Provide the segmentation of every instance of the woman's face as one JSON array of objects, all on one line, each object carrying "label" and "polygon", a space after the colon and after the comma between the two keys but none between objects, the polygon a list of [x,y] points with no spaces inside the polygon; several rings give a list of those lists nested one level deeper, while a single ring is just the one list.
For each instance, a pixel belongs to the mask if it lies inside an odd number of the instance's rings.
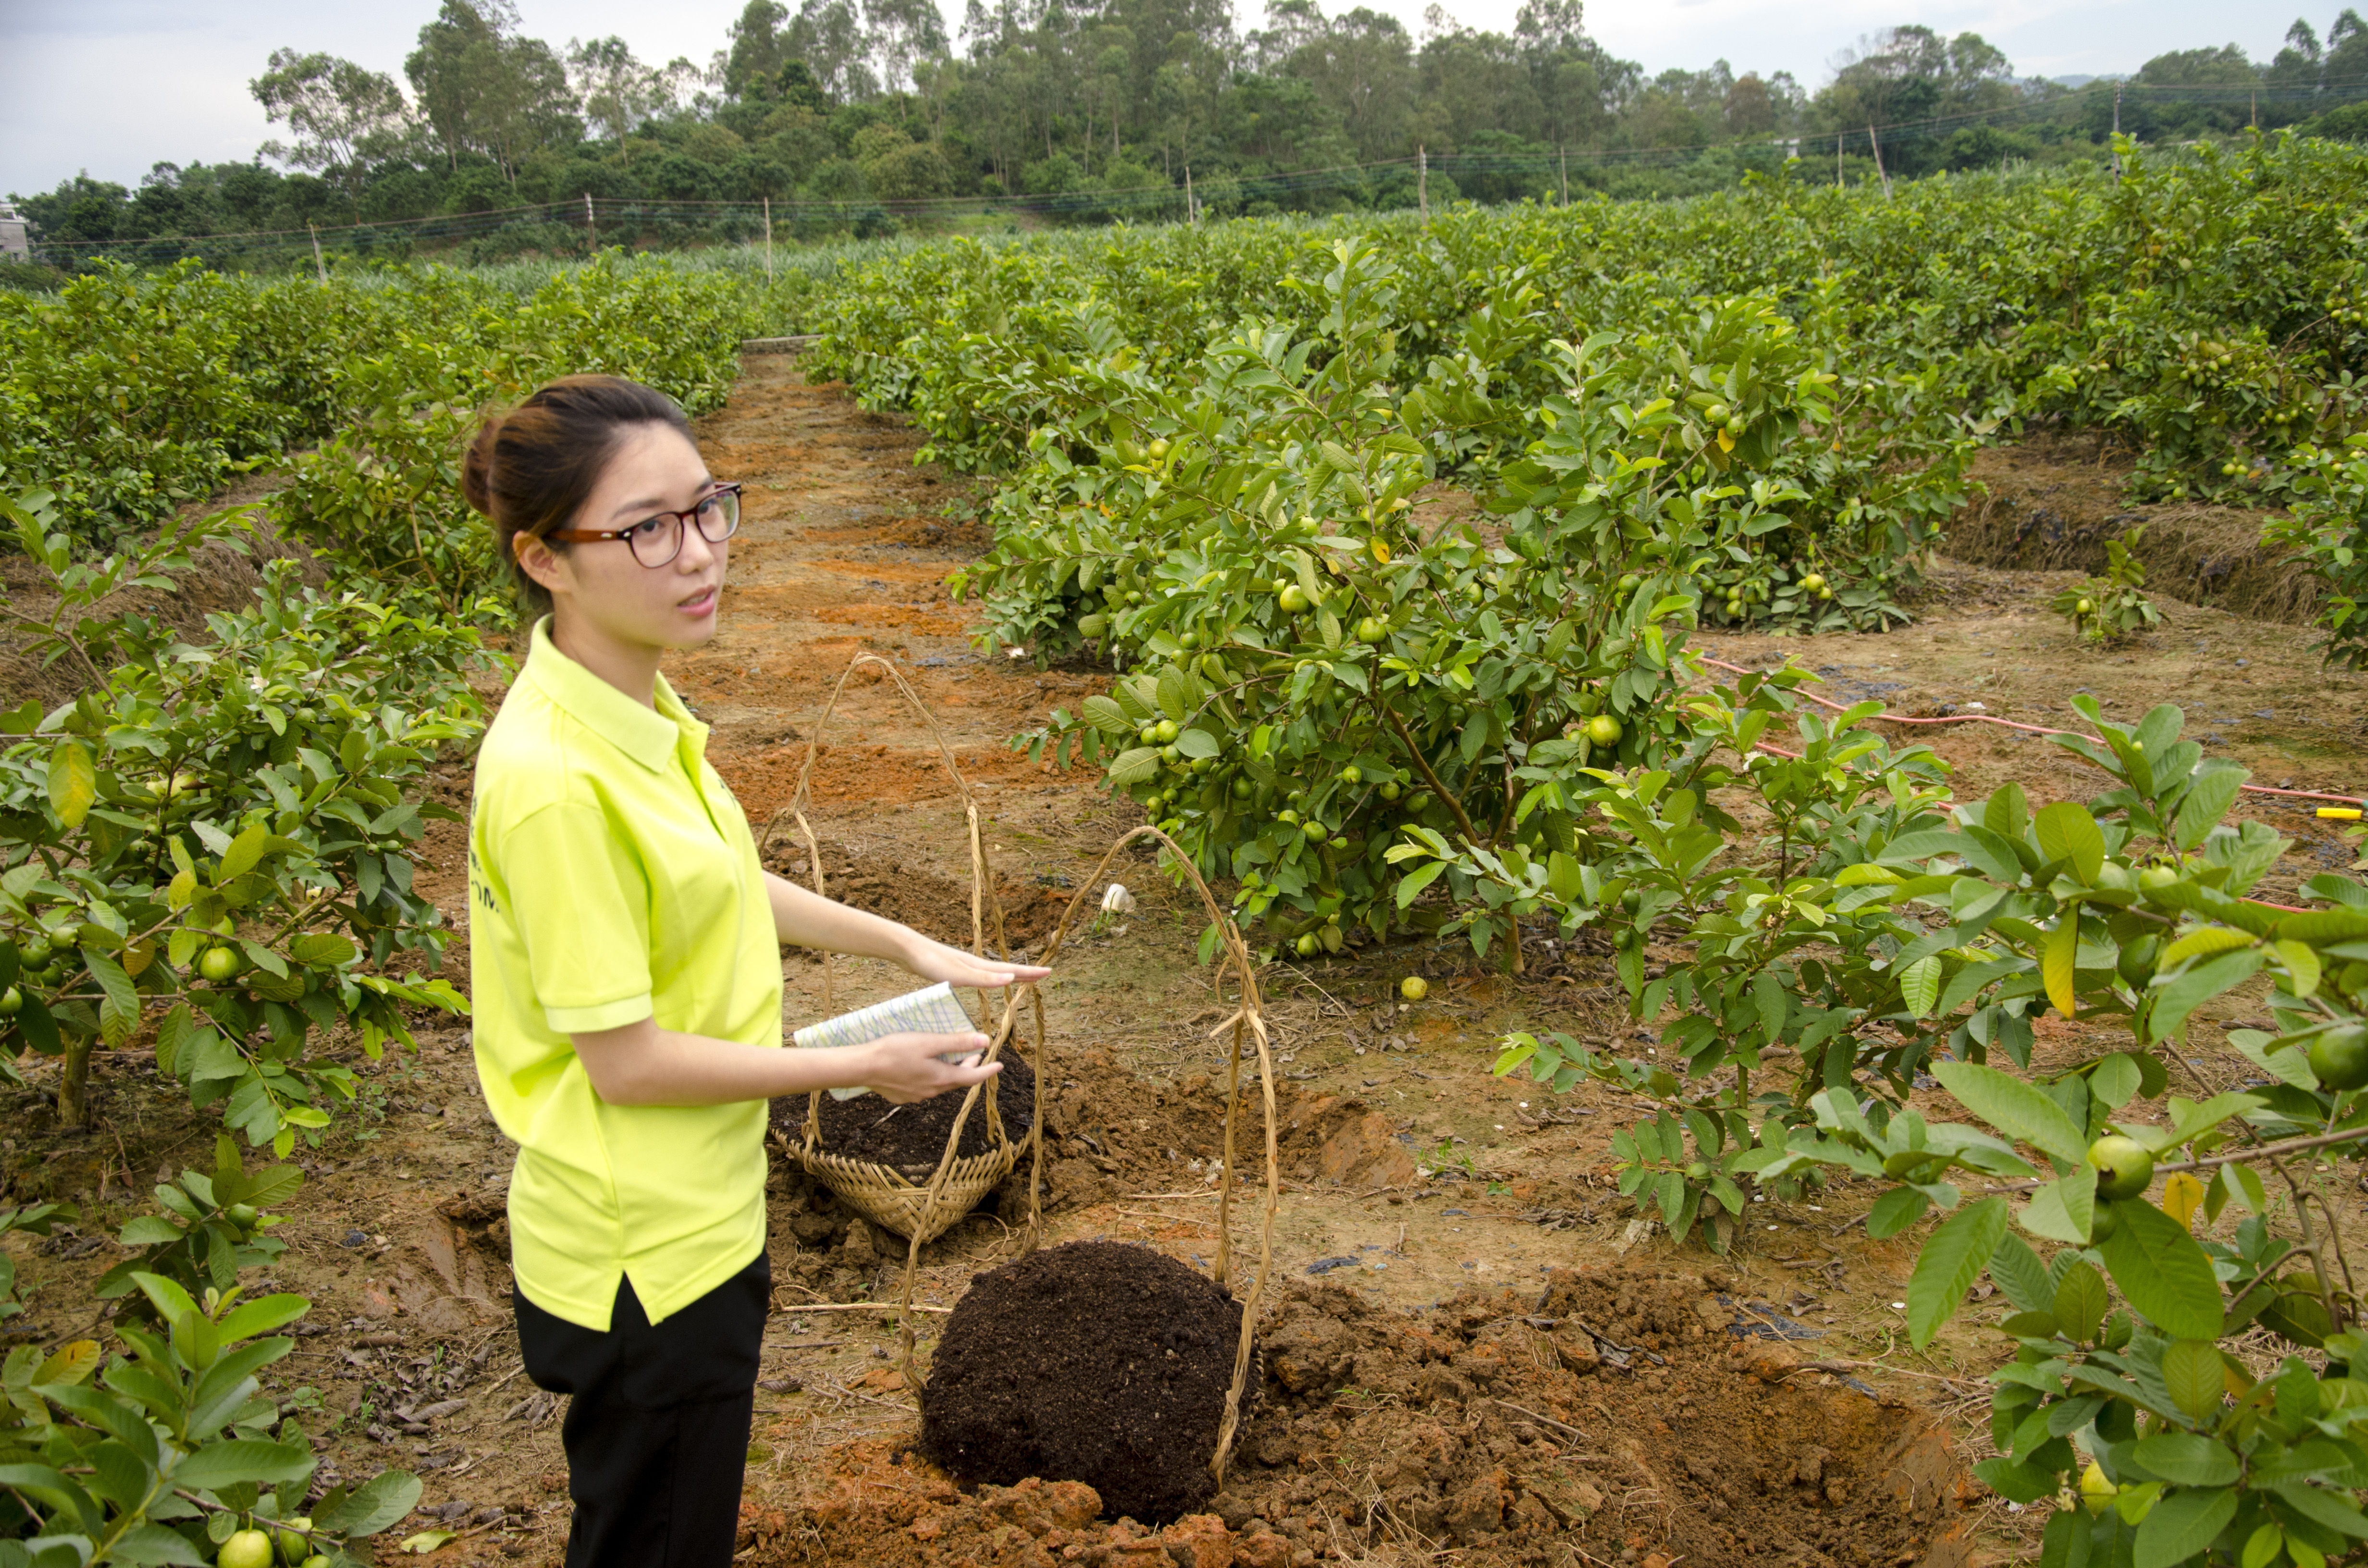
[{"label": "woman's face", "polygon": [[[730,542],[710,543],[696,526],[684,526],[679,553],[661,566],[644,567],[623,539],[574,543],[561,550],[522,535],[518,539],[522,564],[552,594],[558,616],[570,631],[628,645],[662,649],[698,646],[714,636]],[[624,436],[596,488],[568,528],[604,530],[629,528],[656,514],[689,510],[712,491],[715,483],[692,442],[669,426],[652,424],[635,427]],[[657,525],[662,535],[673,527],[670,519]]]}]

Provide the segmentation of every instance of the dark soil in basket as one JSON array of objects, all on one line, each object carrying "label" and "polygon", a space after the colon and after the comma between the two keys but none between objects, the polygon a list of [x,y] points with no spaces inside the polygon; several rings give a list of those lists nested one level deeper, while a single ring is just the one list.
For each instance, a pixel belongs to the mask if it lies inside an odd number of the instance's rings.
[{"label": "dark soil in basket", "polygon": [[[841,1102],[825,1094],[820,1102],[821,1149],[842,1157],[888,1165],[917,1182],[934,1173],[966,1094],[951,1090],[927,1100],[897,1106],[872,1093]],[[1026,1140],[1035,1111],[1035,1075],[1026,1062],[1007,1052],[1000,1059],[1003,1069],[964,1122],[958,1154],[966,1157],[986,1153],[990,1146],[985,1094],[995,1093],[1008,1140],[1016,1145]],[[809,1096],[793,1095],[771,1101],[770,1120],[795,1146],[803,1143]]]},{"label": "dark soil in basket", "polygon": [[1210,1465],[1235,1359],[1242,1308],[1224,1289],[1183,1264],[1144,1246],[1087,1241],[1045,1249],[974,1278],[948,1322],[922,1395],[922,1452],[963,1480],[1009,1484],[1030,1476],[1084,1483],[1099,1493],[1105,1513],[1152,1523],[1169,1521],[1206,1502],[1215,1490]]}]

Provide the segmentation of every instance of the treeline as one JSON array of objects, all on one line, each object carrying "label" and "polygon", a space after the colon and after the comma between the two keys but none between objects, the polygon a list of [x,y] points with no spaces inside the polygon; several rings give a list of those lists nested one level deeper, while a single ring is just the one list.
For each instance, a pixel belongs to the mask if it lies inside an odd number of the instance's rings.
[{"label": "treeline", "polygon": [[[2273,61],[2255,63],[2235,44],[2158,54],[2126,83],[2061,84],[2018,77],[2005,54],[1978,37],[1906,25],[1865,40],[1815,92],[1782,72],[1645,69],[1611,55],[1583,30],[1580,0],[1527,0],[1509,35],[1462,28],[1434,6],[1418,38],[1393,17],[1362,6],[1327,17],[1317,0],[1269,0],[1263,27],[1241,32],[1224,0],[971,0],[957,51],[930,0],[751,0],[710,61],[644,64],[617,38],[555,46],[523,34],[511,0],[446,0],[404,63],[404,82],[327,54],[278,51],[250,89],[287,134],[245,164],[157,164],[136,190],[84,176],[18,201],[49,260],[67,264],[128,242],[500,212],[559,201],[795,204],[797,231],[890,232],[917,204],[948,198],[1025,199],[1070,218],[1350,208],[1562,197],[1592,188],[1622,197],[1694,194],[1794,154],[1846,181],[2104,156],[2114,127],[2148,141],[2292,125],[2344,136],[2368,110],[2368,23],[2347,8],[2324,37],[2300,20]],[[630,239],[690,238],[702,221],[688,210],[656,233],[599,237],[586,225],[525,219],[472,242],[474,258]]]}]

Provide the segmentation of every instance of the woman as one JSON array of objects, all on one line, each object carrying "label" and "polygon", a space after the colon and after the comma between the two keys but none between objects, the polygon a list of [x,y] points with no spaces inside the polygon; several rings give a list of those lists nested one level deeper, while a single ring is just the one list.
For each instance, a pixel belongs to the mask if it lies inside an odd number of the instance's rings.
[{"label": "woman", "polygon": [[574,1505],[567,1568],[723,1568],[732,1555],[768,1288],[762,1137],[769,1097],[860,1084],[902,1103],[981,1082],[998,1069],[942,1056],[985,1047],[979,1035],[898,1035],[840,1050],[783,1050],[782,942],[892,960],[928,980],[993,988],[1042,978],[1044,969],[989,963],[764,872],[746,819],[702,754],[707,734],[658,673],[662,655],[713,638],[739,493],[709,474],[679,408],[662,393],[614,376],[574,376],[548,384],[479,434],[463,465],[467,500],[491,519],[501,557],[536,619],[526,664],[483,741],[469,843],[475,1062],[495,1119],[520,1147],[507,1199],[524,1369],[540,1387],[574,1396],[563,1427]]}]

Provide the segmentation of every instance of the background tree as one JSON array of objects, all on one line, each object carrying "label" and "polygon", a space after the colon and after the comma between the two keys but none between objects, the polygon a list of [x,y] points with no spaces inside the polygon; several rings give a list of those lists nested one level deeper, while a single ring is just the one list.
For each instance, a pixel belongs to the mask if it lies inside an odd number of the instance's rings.
[{"label": "background tree", "polygon": [[571,39],[564,60],[568,85],[588,131],[601,139],[620,140],[653,120],[674,112],[699,73],[687,59],[678,58],[661,69],[640,63],[623,39],[613,36],[586,42]]},{"label": "background tree", "polygon": [[1327,21],[1316,0],[1279,0],[1269,7],[1270,38],[1282,46],[1281,71],[1309,83],[1317,99],[1336,114],[1358,161],[1376,161],[1401,157],[1415,150],[1408,135],[1417,81],[1412,40],[1395,17],[1360,6]]},{"label": "background tree", "polygon": [[863,21],[877,77],[884,91],[900,92],[914,86],[916,67],[942,61],[948,56],[950,44],[941,13],[935,0],[864,0]]},{"label": "background tree", "polygon": [[371,167],[399,153],[411,128],[408,106],[393,79],[345,59],[320,52],[301,55],[285,47],[271,53],[266,73],[249,83],[249,89],[273,123],[286,122],[295,138],[292,143],[267,142],[262,155],[302,168],[325,171],[350,199],[358,195]]},{"label": "background tree", "polygon": [[869,58],[871,51],[861,14],[853,0],[804,0],[783,41],[787,52],[803,61],[827,97],[837,103],[860,103],[879,95],[880,83]]},{"label": "background tree", "polygon": [[[406,64],[411,103],[393,81],[331,56],[279,50],[250,87],[292,136],[265,150],[287,165],[160,165],[134,187],[83,181],[20,200],[43,235],[113,243],[421,217],[593,198],[814,204],[1017,193],[1129,196],[1063,203],[1065,216],[1180,213],[1187,168],[1202,206],[1219,213],[1413,204],[1415,149],[1431,153],[1431,201],[1558,199],[1570,185],[1625,196],[1685,195],[1727,186],[1747,167],[1772,171],[1769,142],[1840,132],[1861,178],[1866,126],[1878,124],[1892,175],[2107,157],[2114,85],[2075,90],[2015,77],[2009,61],[1978,35],[1903,25],[1862,39],[1812,98],[1791,76],[1725,60],[1650,74],[1587,35],[1582,0],[1520,0],[1509,33],[1462,27],[1434,6],[1417,36],[1393,17],[1364,6],[1329,16],[1322,0],[1268,0],[1258,28],[1240,31],[1230,0],[969,0],[954,39],[932,0],[744,0],[707,66],[643,63],[620,38],[571,40],[563,52],[524,34],[513,0],[437,0]],[[2123,106],[2123,127],[2146,139],[2180,139],[2305,121],[2312,133],[2368,138],[2368,24],[2346,9],[2321,30],[2303,20],[2266,72],[2233,46],[2171,51],[2146,62]],[[505,234],[470,242],[472,258],[577,242],[581,225],[521,215]],[[835,231],[856,219],[829,212],[792,221],[801,234]],[[1360,163],[1386,166],[1334,180],[1279,177]],[[712,236],[735,238],[745,218],[717,216]],[[643,241],[690,238],[680,219]]]},{"label": "background tree", "polygon": [[518,14],[510,0],[445,0],[438,17],[419,30],[418,48],[404,63],[421,108],[455,170],[463,153],[487,156],[513,186],[521,160],[539,148],[580,131],[565,67],[546,42],[517,36]]},{"label": "background tree", "polygon": [[769,89],[788,56],[783,27],[790,17],[788,10],[775,0],[751,0],[728,29],[731,41],[726,56],[723,87],[733,97],[748,97],[752,88]]}]

